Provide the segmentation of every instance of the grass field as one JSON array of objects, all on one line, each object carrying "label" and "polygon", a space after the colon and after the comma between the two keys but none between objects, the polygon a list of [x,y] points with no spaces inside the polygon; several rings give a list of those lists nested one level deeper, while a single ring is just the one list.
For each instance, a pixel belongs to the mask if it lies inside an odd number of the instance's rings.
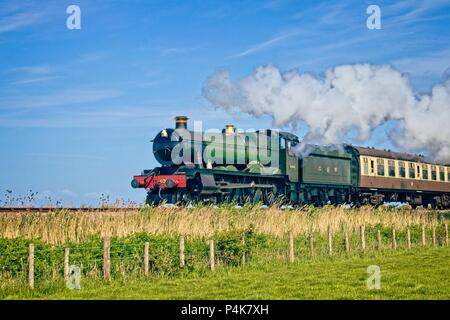
[{"label": "grass field", "polygon": [[[0,299],[275,299],[450,299],[450,250],[448,246],[448,232],[449,212],[390,208],[369,208],[351,209],[331,207],[296,210],[282,210],[276,207],[265,209],[258,206],[246,206],[242,208],[201,206],[192,208],[149,208],[100,212],[70,212],[62,210],[46,213],[21,212],[0,214]],[[70,250],[70,264],[80,267],[82,286],[81,291],[72,291],[65,288],[64,277],[64,251]],[[368,290],[366,285],[368,265],[379,265],[382,273],[381,290]],[[111,272],[112,281],[108,284],[103,281],[103,243],[105,236],[110,244]],[[35,290],[28,289],[28,249],[30,244],[34,244],[35,278]],[[149,247],[149,277],[144,277],[143,264],[144,244]],[[216,272],[210,272],[210,240],[214,240]],[[185,241],[185,267],[180,267],[180,237]],[[296,261],[288,265],[290,257]]]},{"label": "grass field", "polygon": [[[369,254],[363,257],[325,259],[317,261],[301,262],[290,265],[283,263],[272,263],[234,268],[220,269],[213,273],[201,275],[191,274],[174,278],[138,278],[126,281],[114,280],[109,284],[93,280],[82,281],[80,290],[66,290],[62,283],[42,283],[33,291],[23,289],[3,295],[3,299],[450,299],[450,248],[429,248],[394,252],[387,254]],[[370,265],[378,265],[381,269],[381,290],[368,290],[366,283],[369,276],[366,269]]]}]

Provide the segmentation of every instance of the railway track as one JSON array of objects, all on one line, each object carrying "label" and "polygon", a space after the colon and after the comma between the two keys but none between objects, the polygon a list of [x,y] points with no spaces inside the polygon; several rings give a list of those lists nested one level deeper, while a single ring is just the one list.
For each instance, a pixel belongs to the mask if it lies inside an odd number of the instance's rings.
[{"label": "railway track", "polygon": [[[21,208],[15,207],[0,207],[0,213],[28,212],[45,213],[57,211],[80,212],[84,213],[89,212],[108,212],[106,211],[114,212],[129,211],[133,211],[140,210],[140,208],[92,208],[87,207],[83,208],[70,207],[62,208],[43,208],[25,207]],[[420,210],[439,212],[449,212],[450,210],[439,210],[435,209],[421,208]],[[281,208],[284,209],[289,209],[287,208]]]},{"label": "railway track", "polygon": [[20,208],[12,207],[14,208],[1,207],[0,209],[0,213],[24,212],[36,212],[41,213],[57,211],[84,212],[93,212],[116,211],[122,211],[139,210],[139,208],[75,208],[71,207],[67,208],[38,208],[28,207]]}]

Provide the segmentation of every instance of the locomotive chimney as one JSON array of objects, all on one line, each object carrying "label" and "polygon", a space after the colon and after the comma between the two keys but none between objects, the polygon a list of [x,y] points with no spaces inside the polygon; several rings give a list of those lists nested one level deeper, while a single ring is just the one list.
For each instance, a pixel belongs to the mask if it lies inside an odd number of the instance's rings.
[{"label": "locomotive chimney", "polygon": [[175,119],[175,128],[178,129],[187,129],[187,125],[188,117],[184,116],[177,116]]}]

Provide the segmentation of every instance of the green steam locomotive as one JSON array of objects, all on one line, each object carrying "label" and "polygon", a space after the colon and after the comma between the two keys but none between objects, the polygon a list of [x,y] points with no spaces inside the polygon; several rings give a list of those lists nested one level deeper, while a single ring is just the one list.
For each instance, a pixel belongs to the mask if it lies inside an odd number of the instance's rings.
[{"label": "green steam locomotive", "polygon": [[320,206],[327,204],[379,205],[385,202],[405,202],[413,206],[430,206],[438,208],[445,208],[450,206],[450,166],[434,162],[417,155],[344,145],[340,147],[326,147],[309,145],[300,152],[299,147],[299,138],[291,133],[267,129],[249,132],[240,132],[231,125],[227,125],[222,131],[190,132],[187,127],[188,117],[181,116],[176,118],[175,128],[167,128],[160,131],[153,141],[153,150],[156,160],[162,165],[151,170],[144,170],[141,175],[134,176],[131,184],[133,188],[145,188],[147,192],[147,203],[157,205],[163,202],[185,204],[198,201],[205,201],[217,203],[232,202],[238,204],[251,203],[300,205],[309,204]]}]

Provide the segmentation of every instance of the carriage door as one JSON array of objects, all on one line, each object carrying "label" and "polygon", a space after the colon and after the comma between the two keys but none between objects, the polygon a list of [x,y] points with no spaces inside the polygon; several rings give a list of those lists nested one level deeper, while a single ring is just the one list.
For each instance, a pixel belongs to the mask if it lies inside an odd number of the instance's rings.
[{"label": "carriage door", "polygon": [[298,182],[299,180],[299,160],[297,156],[295,154],[292,149],[293,147],[292,142],[288,140],[286,140],[286,173],[288,176],[291,182]]}]

